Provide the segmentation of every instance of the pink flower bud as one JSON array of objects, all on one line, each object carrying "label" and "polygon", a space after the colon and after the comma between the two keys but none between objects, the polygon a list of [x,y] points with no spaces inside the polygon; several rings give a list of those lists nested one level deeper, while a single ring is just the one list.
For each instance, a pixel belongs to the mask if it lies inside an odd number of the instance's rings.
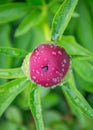
[{"label": "pink flower bud", "polygon": [[65,50],[61,47],[55,44],[48,43],[44,43],[40,45],[32,52],[32,53],[29,58],[30,58],[29,61],[29,71],[30,79],[34,82],[42,86],[46,87],[50,87],[58,85],[63,79],[66,74],[68,71],[70,64],[70,59]]}]

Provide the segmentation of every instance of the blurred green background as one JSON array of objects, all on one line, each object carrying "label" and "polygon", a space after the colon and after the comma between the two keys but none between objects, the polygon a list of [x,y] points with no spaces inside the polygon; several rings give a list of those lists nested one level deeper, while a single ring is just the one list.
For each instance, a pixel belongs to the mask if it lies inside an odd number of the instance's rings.
[{"label": "blurred green background", "polygon": [[[20,2],[24,2],[28,7],[28,10],[22,8],[22,9],[17,11],[15,8],[15,10],[8,12],[2,15],[7,15],[7,17],[14,14],[15,18],[1,22],[0,23],[0,47],[9,47],[20,48],[30,52],[38,45],[42,42],[48,41],[50,39],[52,22],[54,16],[57,10],[60,6],[62,4],[63,0],[44,0],[46,1],[40,0],[0,0],[0,17],[2,14],[2,6],[5,4],[9,4],[17,2],[20,4]],[[91,130],[88,128],[86,128],[84,124],[80,122],[80,120],[74,115],[73,114],[60,87],[59,87],[48,89],[41,87],[41,94],[42,106],[43,116],[45,124],[46,130]],[[80,0],[76,8],[72,18],[66,30],[65,31],[64,35],[73,35],[76,39],[78,43],[92,52],[93,52],[93,0]],[[33,130],[37,129],[35,127],[34,120],[30,111],[27,104],[27,92],[25,91],[18,96],[16,98],[5,112],[1,118],[0,119],[0,130]],[[79,90],[84,96],[91,106],[93,107],[93,93],[88,92],[87,90],[85,91],[82,86],[88,86],[93,87],[93,84],[86,81],[74,72],[77,87]],[[0,68],[13,68],[21,66],[23,59],[18,59],[5,56],[0,54]],[[9,81],[10,80],[0,79],[0,85],[1,85]],[[29,6],[33,6],[34,8],[31,8],[31,12],[35,9],[36,11],[35,13],[28,13],[27,11],[30,10]],[[42,10],[42,13],[38,13],[41,12]],[[16,8],[16,4],[15,7]]]}]

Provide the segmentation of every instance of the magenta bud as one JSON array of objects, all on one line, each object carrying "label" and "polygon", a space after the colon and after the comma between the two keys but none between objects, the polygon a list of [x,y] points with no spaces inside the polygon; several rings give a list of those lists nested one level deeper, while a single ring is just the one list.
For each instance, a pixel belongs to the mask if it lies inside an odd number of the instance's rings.
[{"label": "magenta bud", "polygon": [[40,45],[29,55],[29,68],[28,68],[30,79],[34,82],[42,86],[46,87],[50,87],[58,85],[63,79],[68,71],[70,64],[70,59],[65,50],[61,47],[55,44],[48,43],[44,43]]},{"label": "magenta bud", "polygon": [[66,52],[63,47],[58,46],[57,44],[49,43],[44,43],[40,45],[34,50],[34,51],[25,58],[23,65],[23,69],[24,73],[28,76],[29,79],[38,84],[41,86],[48,87],[56,86],[57,85],[63,80],[69,69],[70,63],[70,58]]}]

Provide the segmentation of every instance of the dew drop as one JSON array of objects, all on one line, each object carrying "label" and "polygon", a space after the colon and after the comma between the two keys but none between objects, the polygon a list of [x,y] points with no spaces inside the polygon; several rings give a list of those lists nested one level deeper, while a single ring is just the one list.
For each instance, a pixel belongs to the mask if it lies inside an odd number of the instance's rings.
[{"label": "dew drop", "polygon": [[37,59],[36,55],[34,58]]},{"label": "dew drop", "polygon": [[48,83],[44,84],[47,86],[48,86]]},{"label": "dew drop", "polygon": [[36,55],[39,55],[39,51],[37,49],[36,51]]},{"label": "dew drop", "polygon": [[57,82],[57,78],[54,78],[52,79],[55,84]]},{"label": "dew drop", "polygon": [[60,78],[58,76],[57,79],[58,83],[60,80]]},{"label": "dew drop", "polygon": [[45,48],[46,47],[42,45],[41,48]]},{"label": "dew drop", "polygon": [[66,63],[66,59],[64,59],[63,62]]},{"label": "dew drop", "polygon": [[62,78],[63,74],[62,73],[59,74]]},{"label": "dew drop", "polygon": [[55,44],[53,45],[56,47],[59,45]]},{"label": "dew drop", "polygon": [[63,73],[64,72],[64,68],[62,68]]},{"label": "dew drop", "polygon": [[36,79],[36,77],[34,76],[31,77],[34,79]]},{"label": "dew drop", "polygon": [[58,86],[55,85],[51,87],[53,89]]},{"label": "dew drop", "polygon": [[59,53],[57,54],[62,55],[62,52],[60,51],[57,52]]},{"label": "dew drop", "polygon": [[63,67],[66,65],[62,64],[62,68]]},{"label": "dew drop", "polygon": [[76,96],[75,101],[78,103],[80,103],[80,101]]},{"label": "dew drop", "polygon": [[36,62],[35,58],[34,61],[35,62]]},{"label": "dew drop", "polygon": [[36,72],[38,75],[40,73],[37,69]]},{"label": "dew drop", "polygon": [[53,51],[52,54],[55,55],[56,55],[56,52]]},{"label": "dew drop", "polygon": [[59,36],[58,32],[57,34],[56,32],[54,35],[53,33],[52,39],[53,41],[56,40]]},{"label": "dew drop", "polygon": [[[38,120],[39,119],[41,118],[39,113],[35,114],[38,116],[36,116]],[[37,104],[36,103],[36,105],[37,105]]]},{"label": "dew drop", "polygon": [[59,74],[58,70],[57,72],[56,70],[56,74]]},{"label": "dew drop", "polygon": [[50,44],[50,48],[53,48],[53,45]]},{"label": "dew drop", "polygon": [[40,59],[40,57],[37,58]]}]

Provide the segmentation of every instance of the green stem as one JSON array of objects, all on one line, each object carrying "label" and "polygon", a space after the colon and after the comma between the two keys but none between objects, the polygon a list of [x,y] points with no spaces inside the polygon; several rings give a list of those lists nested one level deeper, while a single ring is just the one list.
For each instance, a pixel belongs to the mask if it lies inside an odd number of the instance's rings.
[{"label": "green stem", "polygon": [[43,14],[45,18],[44,20],[43,27],[45,35],[45,39],[46,41],[50,41],[51,39],[51,35],[48,21],[47,6],[45,2],[44,4],[43,9]]},{"label": "green stem", "polygon": [[29,105],[34,118],[37,130],[44,130],[44,125],[42,117],[41,104],[40,95],[40,91],[39,87],[35,84],[31,84],[31,86],[29,88]]}]

